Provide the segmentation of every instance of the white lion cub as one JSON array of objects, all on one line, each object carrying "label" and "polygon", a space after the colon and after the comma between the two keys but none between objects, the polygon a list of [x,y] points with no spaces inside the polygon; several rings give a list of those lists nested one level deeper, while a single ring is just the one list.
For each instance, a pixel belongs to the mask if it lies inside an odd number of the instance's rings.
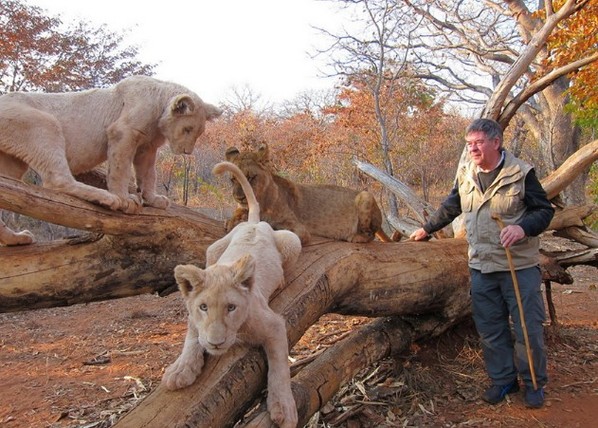
[{"label": "white lion cub", "polygon": [[175,268],[175,277],[188,309],[188,328],[182,352],[176,361],[166,369],[162,381],[171,390],[185,387],[193,383],[204,365],[204,351],[213,355],[223,355],[234,343],[241,342],[263,346],[268,359],[268,394],[267,405],[272,421],[285,428],[295,427],[298,421],[297,410],[291,389],[290,372],[288,365],[288,344],[284,319],[269,307],[269,298],[273,292],[284,284],[284,269],[295,262],[301,251],[300,238],[292,232],[285,230],[274,231],[269,224],[260,220],[259,206],[249,183],[239,168],[230,162],[221,162],[214,167],[213,172],[218,174],[229,170],[241,184],[248,200],[248,221],[240,223],[225,236],[211,245],[207,250],[205,270],[192,265],[180,265]]},{"label": "white lion cub", "polygon": [[[111,87],[68,93],[31,93],[15,92],[0,96],[0,175],[20,179],[30,166],[40,175],[44,186],[116,210],[134,214],[141,209],[141,201],[137,195],[130,194],[128,189],[132,165],[135,171],[136,184],[145,204],[158,208],[167,208],[170,202],[165,196],[157,195],[155,163],[158,148],[168,141],[174,154],[191,154],[198,137],[204,132],[206,122],[219,116],[222,112],[217,107],[203,102],[197,94],[180,85],[143,76],[131,76]],[[107,191],[76,181],[73,176],[90,170],[107,160]],[[0,244],[21,245],[33,242],[33,235],[27,231],[17,233],[9,229],[0,218]]]}]

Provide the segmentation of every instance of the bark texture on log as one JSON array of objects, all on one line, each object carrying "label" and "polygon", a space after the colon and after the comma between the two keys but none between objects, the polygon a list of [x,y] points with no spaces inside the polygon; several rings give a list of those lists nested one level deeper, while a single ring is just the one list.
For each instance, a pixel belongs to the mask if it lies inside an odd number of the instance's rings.
[{"label": "bark texture on log", "polygon": [[36,309],[130,296],[148,292],[165,292],[176,287],[173,275],[174,266],[181,263],[205,264],[205,249],[216,239],[224,235],[223,224],[181,206],[173,206],[166,210],[144,208],[141,214],[133,216],[107,210],[70,196],[13,180],[0,178],[0,207],[55,223],[92,232],[86,236],[70,239],[17,247],[0,247],[0,312]]},{"label": "bark texture on log", "polygon": [[[304,333],[321,315],[331,312],[355,315],[385,316],[424,315],[432,313],[444,320],[444,324],[449,325],[469,314],[469,277],[466,254],[467,244],[461,240],[446,239],[441,241],[421,243],[416,242],[355,244],[326,241],[318,241],[304,248],[297,264],[287,275],[287,286],[276,295],[271,303],[272,308],[283,315],[287,322],[287,330],[290,346],[294,345]],[[265,385],[266,367],[263,353],[257,348],[246,349],[239,346],[220,358],[208,357],[203,372],[193,385],[181,391],[169,392],[160,386],[114,426],[121,428],[142,428],[170,426],[214,427],[231,426],[244,414]],[[307,407],[299,409],[302,421],[308,417]],[[451,260],[451,275],[446,275],[446,260]]]},{"label": "bark texture on log", "polygon": [[[366,369],[376,362],[405,351],[415,341],[441,334],[454,325],[454,322],[433,316],[420,316],[408,322],[398,317],[379,318],[351,333],[337,345],[327,349],[310,364],[293,377],[292,384],[299,415],[300,415],[299,426],[304,426],[314,414],[333,398],[342,385],[346,384],[362,370]],[[244,428],[268,428],[275,427],[262,402],[260,413],[250,419]]]}]

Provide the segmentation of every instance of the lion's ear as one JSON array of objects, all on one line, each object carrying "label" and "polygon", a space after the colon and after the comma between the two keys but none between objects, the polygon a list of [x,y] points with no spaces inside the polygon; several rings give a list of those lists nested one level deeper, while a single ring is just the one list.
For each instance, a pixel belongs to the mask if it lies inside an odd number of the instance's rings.
[{"label": "lion's ear", "polygon": [[235,282],[249,289],[252,286],[255,267],[255,263],[254,259],[251,254],[246,254],[235,262],[232,267]]},{"label": "lion's ear", "polygon": [[193,265],[177,265],[174,270],[174,275],[177,282],[179,288],[183,296],[186,297],[190,292],[199,287],[203,284],[205,275],[203,270]]},{"label": "lion's ear", "polygon": [[196,107],[194,102],[190,96],[185,94],[182,94],[172,98],[170,105],[171,111],[174,115],[185,115],[193,113]]},{"label": "lion's ear", "polygon": [[258,152],[259,160],[262,162],[267,162],[269,159],[269,150],[268,146],[266,142],[261,142],[258,148]]},{"label": "lion's ear", "polygon": [[226,150],[225,155],[226,160],[231,161],[232,161],[240,155],[240,154],[239,150],[235,147],[230,147]]},{"label": "lion's ear", "polygon": [[222,115],[223,111],[219,108],[213,105],[208,103],[204,103],[204,108],[206,112],[206,120],[210,121],[215,119]]}]

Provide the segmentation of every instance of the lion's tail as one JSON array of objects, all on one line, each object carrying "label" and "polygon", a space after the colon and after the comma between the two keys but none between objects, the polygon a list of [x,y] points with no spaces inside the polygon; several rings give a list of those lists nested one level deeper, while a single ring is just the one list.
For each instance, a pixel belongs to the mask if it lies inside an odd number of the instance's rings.
[{"label": "lion's tail", "polygon": [[221,174],[226,171],[231,172],[235,178],[241,185],[246,197],[248,204],[248,223],[258,223],[260,220],[260,207],[252,188],[242,171],[234,164],[225,160],[215,165],[211,171],[215,174]]}]

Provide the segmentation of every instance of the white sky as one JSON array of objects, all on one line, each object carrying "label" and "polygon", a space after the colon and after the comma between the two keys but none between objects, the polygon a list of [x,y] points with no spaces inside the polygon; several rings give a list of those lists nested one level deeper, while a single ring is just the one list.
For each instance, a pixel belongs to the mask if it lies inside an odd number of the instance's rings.
[{"label": "white sky", "polygon": [[317,63],[307,55],[317,44],[318,33],[312,26],[329,28],[340,23],[337,10],[333,4],[316,0],[185,0],[156,2],[145,0],[27,0],[30,5],[39,6],[52,16],[60,15],[64,23],[85,20],[96,26],[105,23],[110,31],[121,33],[130,28],[126,43],[140,46],[139,59],[147,63],[158,63],[155,77],[181,84],[198,93],[205,101],[217,104],[231,94],[231,88],[247,86],[265,102],[275,103],[291,99],[301,91],[332,88],[335,83],[333,79],[321,77],[324,58]]}]

